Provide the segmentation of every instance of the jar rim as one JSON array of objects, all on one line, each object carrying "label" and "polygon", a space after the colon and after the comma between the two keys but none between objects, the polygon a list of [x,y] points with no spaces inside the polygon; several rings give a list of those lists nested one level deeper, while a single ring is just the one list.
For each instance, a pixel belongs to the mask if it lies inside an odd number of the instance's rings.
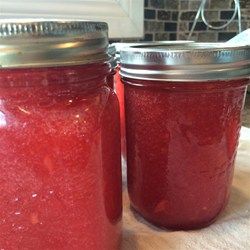
[{"label": "jar rim", "polygon": [[25,19],[2,19],[0,22],[0,64],[2,68],[37,67],[76,65],[103,62],[107,62],[110,58],[107,52],[108,42],[108,25],[104,22],[100,22],[80,20],[61,20]]},{"label": "jar rim", "polygon": [[159,45],[155,46],[139,45],[130,46],[122,49],[121,54],[121,70],[120,72],[123,77],[147,80],[176,81],[193,81],[208,80],[231,79],[250,77],[250,46],[246,45],[241,45],[239,46],[222,43],[188,43],[177,46],[171,46]]}]

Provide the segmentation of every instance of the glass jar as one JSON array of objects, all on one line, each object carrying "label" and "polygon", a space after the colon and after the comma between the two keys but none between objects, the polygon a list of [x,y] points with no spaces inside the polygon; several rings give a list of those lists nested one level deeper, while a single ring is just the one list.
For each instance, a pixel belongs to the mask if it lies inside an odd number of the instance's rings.
[{"label": "glass jar", "polygon": [[132,206],[137,211],[146,219],[158,226],[174,229],[192,229],[204,227],[212,223],[225,207],[228,201],[233,176],[234,164],[241,124],[241,113],[243,106],[250,69],[249,61],[250,57],[250,47],[227,47],[223,44],[190,44],[182,48],[170,47],[157,47],[153,48],[143,47],[126,49],[121,52],[121,73],[125,89],[125,101],[128,179],[128,190]]},{"label": "glass jar", "polygon": [[158,45],[158,46],[162,45],[167,46],[181,46],[185,44],[192,43],[194,42],[192,41],[163,41],[159,42],[155,42],[133,43],[115,43],[110,46],[110,52],[111,50],[114,56],[114,53],[117,61],[117,69],[116,71],[114,88],[118,98],[120,106],[120,111],[121,133],[121,145],[122,159],[123,165],[126,165],[126,140],[125,121],[124,100],[124,86],[121,79],[120,72],[120,51],[125,48],[127,47],[136,46],[150,46],[150,47]]},{"label": "glass jar", "polygon": [[121,134],[121,153],[123,165],[126,165],[126,144],[125,125],[125,121],[124,102],[124,86],[121,81],[120,70],[120,64],[118,64],[117,69],[117,71],[114,78],[115,85],[114,85],[117,96],[119,101],[120,113]]},{"label": "glass jar", "polygon": [[110,70],[110,71],[107,77],[107,85],[112,89],[114,89],[115,76],[117,72],[117,68],[116,67],[112,67]]},{"label": "glass jar", "polygon": [[110,62],[109,60],[110,67],[110,71],[107,77],[107,84],[110,88],[114,89],[115,88],[114,84],[115,86],[115,76],[117,72],[117,61],[115,56],[116,50],[114,45],[109,45],[108,50],[108,52],[111,57]]},{"label": "glass jar", "polygon": [[[121,186],[119,108],[117,98],[113,91],[106,86],[106,78],[109,72],[108,57],[105,51],[108,41],[106,24],[93,22],[32,22],[34,23],[0,24],[0,43],[2,47],[0,77],[0,153],[1,157],[0,170],[1,193],[0,198],[0,249],[7,249],[119,249],[121,233]],[[87,47],[94,39],[98,39],[94,48]],[[13,27],[19,27],[15,34],[12,33]],[[8,50],[2,50],[3,46],[11,48]],[[33,50],[26,50],[26,46],[31,48]],[[32,28],[25,31],[24,27]]]}]

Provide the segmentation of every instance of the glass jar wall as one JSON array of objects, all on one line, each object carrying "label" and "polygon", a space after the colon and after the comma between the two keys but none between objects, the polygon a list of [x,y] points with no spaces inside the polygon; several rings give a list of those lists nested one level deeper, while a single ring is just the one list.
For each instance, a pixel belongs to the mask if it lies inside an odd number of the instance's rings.
[{"label": "glass jar wall", "polygon": [[[0,170],[1,193],[0,198],[0,247],[4,249],[111,249],[119,249],[121,234],[121,215],[122,211],[121,186],[119,105],[116,95],[106,84],[106,78],[109,73],[109,67],[105,60],[99,58],[90,63],[71,65],[48,66],[22,67],[5,67],[0,70],[0,153],[1,157]],[[90,24],[86,28],[92,30],[100,24]],[[62,24],[62,30],[68,34],[68,28]],[[83,22],[80,27],[85,27]]]},{"label": "glass jar wall", "polygon": [[125,87],[125,101],[127,137],[128,183],[128,190],[133,207],[142,214],[145,218],[159,226],[175,229],[190,229],[203,227],[213,222],[227,204],[233,176],[233,168],[241,122],[240,116],[244,102],[247,80],[227,81],[223,82],[215,81],[204,83],[168,83],[144,81],[139,81],[124,79]]},{"label": "glass jar wall", "polygon": [[[155,46],[154,48],[145,46],[136,46],[125,49],[121,52],[121,74],[124,85],[128,178],[128,190],[132,207],[148,220],[158,226],[174,229],[191,229],[200,228],[212,223],[224,208],[227,203],[230,191],[241,123],[241,114],[250,73],[249,69],[250,47],[232,47],[224,48],[222,44],[190,44],[179,48],[173,47]],[[236,63],[241,60],[241,64]]]}]

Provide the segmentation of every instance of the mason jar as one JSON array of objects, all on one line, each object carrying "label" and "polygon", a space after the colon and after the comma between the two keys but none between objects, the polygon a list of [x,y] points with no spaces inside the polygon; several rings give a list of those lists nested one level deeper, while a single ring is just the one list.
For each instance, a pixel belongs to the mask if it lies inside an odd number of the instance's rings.
[{"label": "mason jar", "polygon": [[120,140],[119,105],[115,92],[106,86],[106,78],[109,73],[109,57],[106,52],[108,44],[107,24],[99,22],[61,21],[13,21],[0,24],[0,155],[1,159],[0,164],[0,249],[7,249],[107,249],[118,249],[120,244],[122,202],[121,197]]},{"label": "mason jar", "polygon": [[128,181],[128,190],[131,202],[133,208],[149,221],[158,226],[173,229],[192,229],[204,227],[212,223],[218,216],[227,204],[233,177],[234,165],[241,125],[241,112],[243,108],[245,95],[250,73],[250,46],[237,47],[218,43],[212,44],[195,43],[179,47],[153,46],[135,46],[121,51],[121,74],[125,89],[125,105]]},{"label": "mason jar", "polygon": [[123,165],[126,165],[126,142],[125,121],[124,100],[124,86],[122,83],[120,72],[120,53],[124,48],[134,46],[146,46],[150,47],[159,46],[165,45],[163,46],[182,46],[185,44],[193,43],[193,41],[184,41],[178,40],[180,41],[167,41],[151,42],[129,43],[114,43],[110,46],[110,50],[112,50],[112,54],[114,55],[115,53],[115,57],[117,62],[116,73],[114,79],[114,88],[118,98],[120,106],[120,111],[121,133],[121,145],[122,159]]},{"label": "mason jar", "polygon": [[117,73],[117,68],[118,68],[116,56],[116,50],[115,46],[111,44],[108,48],[108,52],[111,58],[109,62],[110,66],[110,71],[107,77],[107,85],[114,90],[115,86],[115,76]]}]

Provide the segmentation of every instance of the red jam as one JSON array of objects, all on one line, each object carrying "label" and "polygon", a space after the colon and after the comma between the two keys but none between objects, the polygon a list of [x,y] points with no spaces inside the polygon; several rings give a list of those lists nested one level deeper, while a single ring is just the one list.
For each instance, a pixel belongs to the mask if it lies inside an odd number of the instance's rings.
[{"label": "red jam", "polygon": [[112,250],[119,248],[121,232],[121,185],[119,108],[116,96],[112,90],[105,85],[105,80],[108,70],[105,65],[86,65],[80,66],[22,69],[0,69],[0,76],[0,184],[0,249],[47,249],[54,250],[61,249]]},{"label": "red jam", "polygon": [[124,101],[124,86],[122,83],[120,73],[120,66],[118,66],[118,69],[116,74],[115,75],[115,91],[117,95],[119,101],[120,109],[120,114],[121,132],[121,153],[124,160],[126,160],[126,145],[125,126],[125,120]]},{"label": "red jam", "polygon": [[114,86],[115,76],[117,72],[118,71],[114,68],[113,67],[108,75],[106,81],[107,79],[107,85],[112,89],[114,89]]},{"label": "red jam", "polygon": [[241,122],[241,114],[248,80],[212,81],[208,82],[184,83],[158,82],[138,80],[129,80],[125,78],[125,101],[126,123],[128,178],[128,189],[132,205],[141,215],[156,225],[172,229],[191,229],[203,227],[213,222],[227,204],[233,175],[235,157],[236,153]]}]

